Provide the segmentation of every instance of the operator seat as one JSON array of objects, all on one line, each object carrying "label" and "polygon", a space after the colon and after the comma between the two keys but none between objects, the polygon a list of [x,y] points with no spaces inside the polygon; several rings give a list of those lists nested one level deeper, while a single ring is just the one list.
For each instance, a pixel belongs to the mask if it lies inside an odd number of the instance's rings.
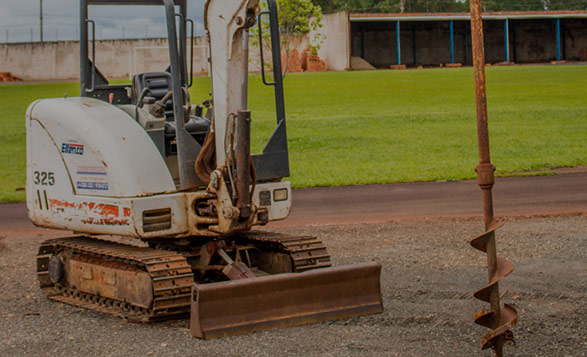
[{"label": "operator seat", "polygon": [[[142,92],[146,88],[148,88],[147,97],[151,97],[158,101],[162,99],[172,88],[171,77],[170,73],[166,72],[150,72],[137,74],[133,78],[132,84],[133,92],[133,104],[136,105]],[[167,120],[173,120],[173,102],[170,98],[166,103],[165,115]]]},{"label": "operator seat", "polygon": [[[161,100],[172,88],[172,82],[170,73],[166,72],[148,72],[138,74],[133,77],[132,85],[133,91],[133,104],[136,104],[143,90],[146,88],[149,89],[145,96],[154,98],[157,101]],[[195,116],[191,115],[189,122],[185,123],[185,129],[202,145],[210,125],[210,120],[199,116]],[[165,118],[166,116],[165,131],[166,142],[173,140],[176,135],[176,125],[174,120],[173,105],[173,100],[169,99],[166,103]]]}]

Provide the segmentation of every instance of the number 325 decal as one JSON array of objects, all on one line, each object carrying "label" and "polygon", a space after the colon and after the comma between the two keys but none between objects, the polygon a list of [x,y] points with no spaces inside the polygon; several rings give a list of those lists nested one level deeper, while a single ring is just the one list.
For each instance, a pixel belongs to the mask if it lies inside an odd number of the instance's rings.
[{"label": "number 325 decal", "polygon": [[53,186],[55,183],[54,173],[52,172],[44,172],[34,171],[34,184],[38,185],[49,186]]}]

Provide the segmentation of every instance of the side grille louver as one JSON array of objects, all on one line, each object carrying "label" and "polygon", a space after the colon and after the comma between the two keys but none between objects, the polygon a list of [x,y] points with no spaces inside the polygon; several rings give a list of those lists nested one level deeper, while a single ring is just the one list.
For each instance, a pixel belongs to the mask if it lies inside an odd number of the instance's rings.
[{"label": "side grille louver", "polygon": [[143,225],[143,232],[149,232],[167,230],[171,228],[171,208],[161,208],[163,209],[158,209],[143,211],[143,217],[142,215]]}]

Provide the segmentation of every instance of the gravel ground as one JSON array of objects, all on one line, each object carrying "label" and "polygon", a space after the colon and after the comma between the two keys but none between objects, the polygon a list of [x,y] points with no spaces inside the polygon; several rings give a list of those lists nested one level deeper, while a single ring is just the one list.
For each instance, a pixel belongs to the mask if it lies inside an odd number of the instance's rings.
[{"label": "gravel ground", "polygon": [[[385,311],[381,314],[207,341],[195,339],[190,334],[187,320],[148,324],[139,324],[49,301],[41,293],[34,273],[35,254],[39,243],[54,234],[32,229],[29,236],[5,234],[0,244],[0,356],[41,355],[204,355],[295,355],[318,356],[395,355],[408,356],[448,355],[452,356],[491,355],[479,352],[480,337],[486,330],[472,322],[474,312],[487,305],[471,297],[473,291],[486,283],[485,256],[468,245],[469,240],[483,231],[479,221],[444,221],[282,228],[277,231],[295,234],[316,234],[329,246],[335,266],[373,260],[382,263],[382,289]],[[511,221],[498,231],[498,251],[515,262],[514,272],[499,286],[505,300],[519,309],[520,321],[514,330],[517,346],[505,348],[508,355],[531,356],[587,356],[587,216],[521,219]]]}]

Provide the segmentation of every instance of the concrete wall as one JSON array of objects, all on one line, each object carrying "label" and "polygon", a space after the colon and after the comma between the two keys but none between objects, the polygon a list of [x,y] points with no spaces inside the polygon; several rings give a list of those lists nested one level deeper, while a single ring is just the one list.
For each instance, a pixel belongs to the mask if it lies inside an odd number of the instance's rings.
[{"label": "concrete wall", "polygon": [[[79,79],[79,43],[75,41],[59,41],[61,42],[29,43],[18,43],[0,44],[0,72],[10,72],[14,75],[27,80]],[[96,41],[96,65],[107,78],[128,78],[136,73],[166,70],[169,61],[167,46],[167,39],[140,39]],[[348,13],[324,14],[323,27],[318,31],[326,37],[318,53],[320,57],[324,59],[329,70],[344,70],[349,67],[348,48]],[[202,74],[208,72],[207,51],[206,37],[195,37],[194,42],[194,59],[193,63],[194,73]],[[250,71],[259,71],[258,47],[251,46],[251,52]],[[300,53],[310,42],[308,36],[297,42],[296,47]]]},{"label": "concrete wall", "polygon": [[[537,55],[546,60],[552,60],[556,59],[556,27],[555,20],[542,20],[538,22],[532,22],[528,20],[515,20],[512,25],[515,32],[515,36],[516,50],[514,54],[516,58],[517,62],[534,62],[532,59]],[[562,36],[561,47],[563,59],[572,60],[580,60],[580,51],[587,48],[587,19],[561,19],[561,30]],[[525,41],[524,38],[532,38],[532,41]]]},{"label": "concrete wall", "polygon": [[[349,24],[347,12],[324,15],[323,26],[319,31],[325,38],[317,54],[325,61],[328,70],[344,70],[350,67],[350,55],[364,58],[376,67],[387,68],[392,64],[396,64],[395,22],[354,22]],[[0,72],[10,72],[14,75],[29,80],[74,79],[79,78],[79,46],[77,42],[67,41],[61,42],[0,44]],[[167,39],[137,39],[96,41],[96,66],[109,78],[128,78],[135,73],[164,70],[168,63]],[[401,24],[401,63],[409,65],[438,65],[450,62],[450,34],[448,21],[405,21]],[[510,20],[510,60],[519,63],[547,62],[556,59],[555,19],[533,19],[529,20]],[[580,51],[587,48],[587,19],[561,18],[562,48],[563,59],[575,61],[580,60]],[[484,24],[486,61],[492,63],[505,61],[504,44],[504,28],[502,20],[485,20]],[[454,54],[456,63],[471,64],[472,58],[469,20],[454,21]],[[197,36],[194,40],[194,72],[205,74],[208,68],[206,38]],[[254,72],[259,71],[258,48],[251,46],[249,69]],[[315,33],[297,41],[293,47],[301,53]],[[265,58],[271,58],[268,52]]]},{"label": "concrete wall", "polygon": [[[74,79],[79,78],[79,41],[64,41],[60,42],[30,43],[0,44],[0,71],[8,72],[27,80]],[[141,39],[137,40],[116,40],[96,41],[96,65],[107,78],[126,78],[135,73],[165,70],[169,62],[166,39]],[[207,72],[206,38],[198,37],[194,39],[194,73]]]},{"label": "concrete wall", "polygon": [[328,70],[347,70],[350,66],[350,58],[349,54],[350,46],[350,34],[348,12],[339,12],[331,14],[325,14],[322,22],[323,26],[319,31],[326,37],[318,50],[318,56],[325,61]]},{"label": "concrete wall", "polygon": [[[405,21],[400,23],[401,64],[429,66],[450,63],[450,29],[449,21]],[[556,32],[554,19],[533,19],[531,20],[510,20],[510,60],[519,63],[537,63],[556,60]],[[376,67],[387,68],[392,64],[396,64],[396,45],[395,22],[352,22],[351,27],[351,55],[362,57]],[[561,44],[563,60],[580,61],[580,51],[587,48],[587,19],[568,19],[561,19],[562,40]],[[493,63],[505,61],[504,36],[504,20],[485,20],[484,31],[486,62]],[[454,55],[456,63],[472,64],[470,25],[468,20],[454,21]]]},{"label": "concrete wall", "polygon": [[9,72],[23,79],[67,79],[79,77],[79,45],[75,42],[64,41],[66,42],[27,43],[0,44],[0,71]]}]

